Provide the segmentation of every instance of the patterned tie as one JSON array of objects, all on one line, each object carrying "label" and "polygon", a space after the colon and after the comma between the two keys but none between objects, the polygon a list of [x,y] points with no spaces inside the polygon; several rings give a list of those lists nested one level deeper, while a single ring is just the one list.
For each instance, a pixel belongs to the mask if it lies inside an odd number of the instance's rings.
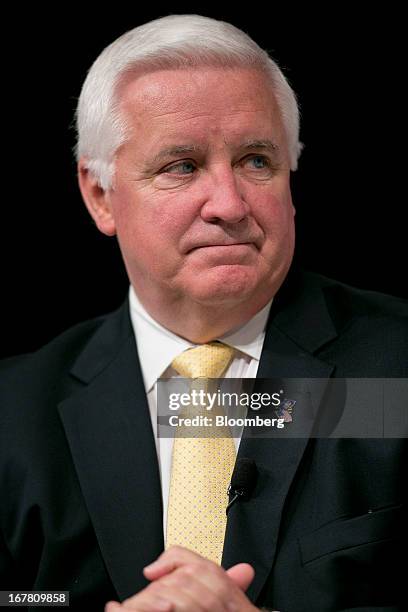
[{"label": "patterned tie", "polygon": [[[200,428],[185,428],[178,426],[173,448],[172,466],[167,521],[166,548],[176,544],[188,548],[217,563],[221,563],[226,524],[227,491],[235,461],[235,446],[228,427],[217,427],[216,432],[208,437],[200,436]],[[208,389],[209,378],[220,378],[233,358],[234,349],[218,342],[212,342],[184,352],[173,360],[172,367],[183,377],[192,379],[191,389]],[[204,407],[203,414],[214,416],[214,410],[207,412]],[[194,416],[200,413],[194,406]],[[196,437],[183,437],[189,435]]]}]

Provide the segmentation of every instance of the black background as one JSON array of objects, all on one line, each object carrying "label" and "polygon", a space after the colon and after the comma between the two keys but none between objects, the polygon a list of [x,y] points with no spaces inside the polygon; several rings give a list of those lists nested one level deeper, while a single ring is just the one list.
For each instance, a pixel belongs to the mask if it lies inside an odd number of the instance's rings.
[{"label": "black background", "polygon": [[89,66],[104,47],[123,32],[149,20],[171,13],[196,13],[224,19],[245,30],[278,61],[298,95],[302,114],[301,140],[305,145],[298,172],[293,175],[292,185],[297,215],[297,257],[305,267],[360,287],[407,297],[405,207],[402,122],[406,113],[401,82],[404,73],[399,28],[402,19],[389,4],[357,14],[355,9],[332,5],[329,9],[309,8],[301,12],[294,6],[281,7],[251,2],[236,10],[211,11],[197,5],[179,4],[149,13],[138,9],[112,5],[103,13],[100,6],[88,7],[87,14],[80,5],[57,9],[21,9],[21,13],[2,23],[12,41],[3,66],[3,125],[2,238],[1,242],[2,276],[1,356],[34,350],[74,323],[116,308],[126,295],[128,283],[115,240],[99,235],[80,199],[72,150],[75,143],[73,116],[79,91]]}]

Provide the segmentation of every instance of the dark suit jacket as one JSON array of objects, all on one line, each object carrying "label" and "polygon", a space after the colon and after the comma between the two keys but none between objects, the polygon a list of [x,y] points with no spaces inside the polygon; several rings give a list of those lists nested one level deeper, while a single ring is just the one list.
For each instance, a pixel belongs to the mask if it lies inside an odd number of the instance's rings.
[{"label": "dark suit jacket", "polygon": [[[116,313],[75,326],[36,353],[4,361],[1,371],[0,522],[1,589],[69,590],[72,607],[100,611],[108,599],[124,599],[145,586],[142,569],[163,551],[161,492],[156,452],[133,332],[126,302]],[[397,610],[403,607],[402,571],[407,548],[401,558],[403,496],[407,481],[406,442],[402,439],[251,439],[243,438],[238,455],[255,459],[259,472],[256,488],[249,501],[236,504],[229,514],[223,560],[224,567],[243,561],[252,563],[257,573],[247,595],[259,605],[287,612],[350,610]],[[275,298],[270,315],[258,376],[268,378],[301,377],[319,379],[317,394],[323,396],[326,382],[333,377],[407,377],[408,356],[407,305],[402,300],[351,288],[319,276],[292,272]]]}]

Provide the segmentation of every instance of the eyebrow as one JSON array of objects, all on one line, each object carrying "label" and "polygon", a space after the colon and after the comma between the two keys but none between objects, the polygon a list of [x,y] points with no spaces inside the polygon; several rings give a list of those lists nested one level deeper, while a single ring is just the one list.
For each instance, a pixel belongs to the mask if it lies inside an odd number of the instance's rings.
[{"label": "eyebrow", "polygon": [[[203,149],[199,146],[184,144],[176,145],[165,148],[160,151],[152,158],[151,162],[153,164],[167,160],[169,158],[176,157],[180,155],[195,153],[202,153]],[[258,150],[262,150],[277,154],[280,150],[277,144],[271,140],[267,139],[252,139],[243,142],[236,148],[239,149],[249,151]]]},{"label": "eyebrow", "polygon": [[176,145],[164,149],[160,151],[153,157],[152,162],[155,163],[160,162],[169,158],[170,157],[175,157],[181,155],[192,153],[198,153],[202,151],[202,148],[192,145]]},{"label": "eyebrow", "polygon": [[277,153],[280,151],[279,147],[276,143],[271,140],[267,139],[265,140],[261,139],[261,140],[254,139],[250,140],[244,142],[239,148],[242,148],[248,150],[263,150],[267,151],[271,153]]}]

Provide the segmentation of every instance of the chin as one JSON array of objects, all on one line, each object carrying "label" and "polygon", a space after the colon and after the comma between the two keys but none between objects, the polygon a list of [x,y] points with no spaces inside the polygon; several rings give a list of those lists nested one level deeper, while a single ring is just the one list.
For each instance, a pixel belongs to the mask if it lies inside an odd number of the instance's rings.
[{"label": "chin", "polygon": [[186,283],[187,292],[194,301],[210,306],[218,304],[222,305],[235,304],[245,302],[262,288],[265,289],[266,279],[262,282],[258,271],[242,266],[226,265],[228,266],[220,266],[205,273],[202,273],[189,284]]}]

